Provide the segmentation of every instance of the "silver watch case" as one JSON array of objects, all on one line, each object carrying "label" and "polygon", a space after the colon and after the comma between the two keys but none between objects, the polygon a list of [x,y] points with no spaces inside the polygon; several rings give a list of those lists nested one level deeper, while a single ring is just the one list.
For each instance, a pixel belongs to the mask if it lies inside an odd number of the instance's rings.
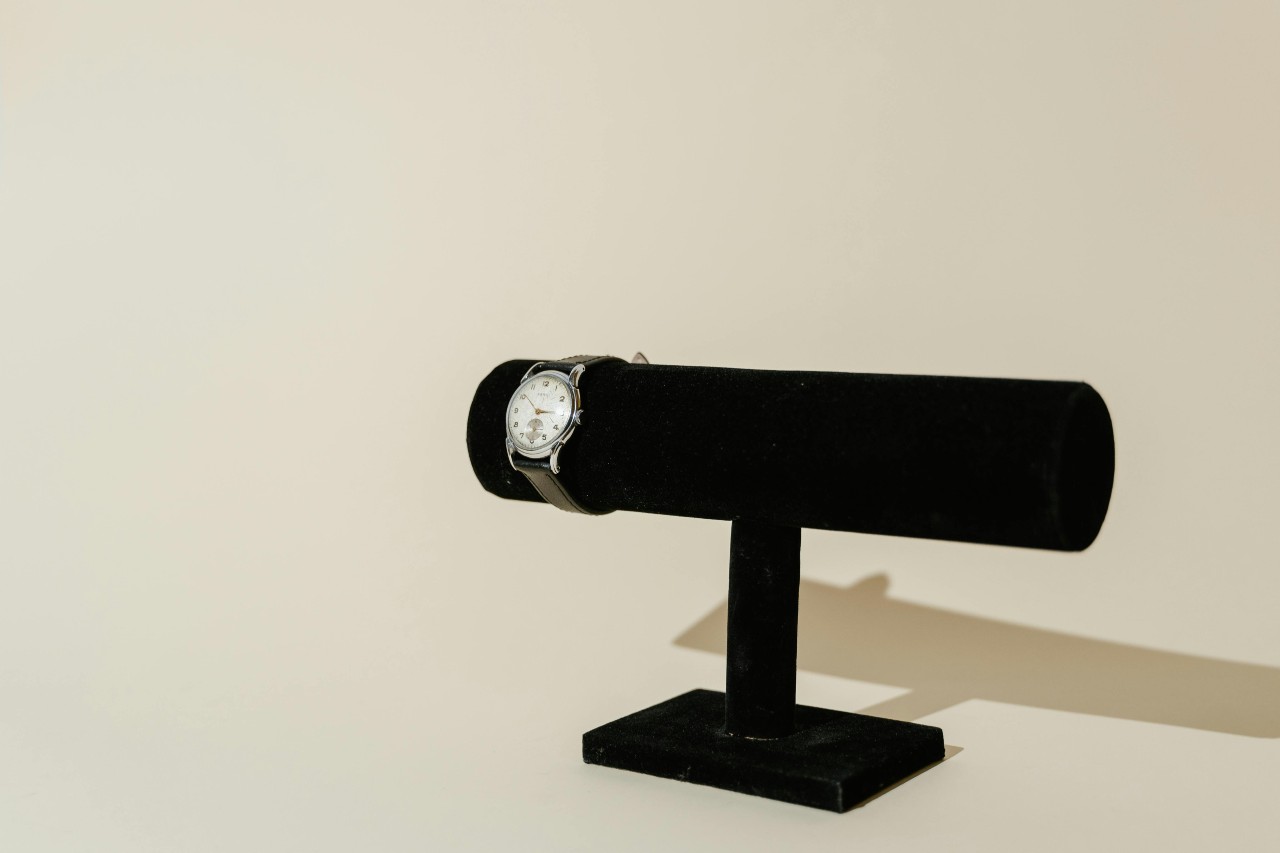
[{"label": "silver watch case", "polygon": [[517,447],[511,436],[509,418],[504,418],[504,427],[507,433],[505,444],[509,461],[515,469],[513,454],[517,453],[526,458],[536,459],[550,457],[550,469],[553,474],[560,474],[559,454],[563,446],[572,436],[581,419],[582,412],[579,381],[586,368],[584,364],[576,364],[568,374],[554,370],[539,371],[544,362],[538,362],[529,368],[512,394],[507,407],[508,412],[515,403],[521,388],[526,381],[538,375],[548,375],[566,382],[572,390],[573,400],[573,410],[566,429],[549,446],[530,452]]}]

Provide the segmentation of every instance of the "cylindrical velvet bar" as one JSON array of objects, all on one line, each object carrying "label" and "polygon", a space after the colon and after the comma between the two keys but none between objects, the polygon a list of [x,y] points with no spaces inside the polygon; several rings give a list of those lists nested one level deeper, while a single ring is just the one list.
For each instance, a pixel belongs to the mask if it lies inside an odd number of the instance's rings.
[{"label": "cylindrical velvet bar", "polygon": [[[1083,550],[1094,540],[1105,516],[1111,493],[1114,464],[1113,432],[1107,406],[1093,388],[1080,382],[729,369],[616,363],[593,365],[581,380],[583,423],[560,455],[561,478],[574,495],[590,507],[731,520],[743,517],[781,525],[1064,550]],[[469,414],[466,440],[473,469],[484,488],[500,497],[541,501],[531,484],[509,464],[504,445],[505,406],[531,361],[519,360],[498,365],[478,386]]]}]

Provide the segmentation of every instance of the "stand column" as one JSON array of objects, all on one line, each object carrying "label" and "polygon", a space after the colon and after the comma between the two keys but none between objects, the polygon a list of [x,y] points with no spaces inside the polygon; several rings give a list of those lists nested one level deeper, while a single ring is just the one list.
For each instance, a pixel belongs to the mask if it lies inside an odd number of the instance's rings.
[{"label": "stand column", "polygon": [[759,739],[781,738],[792,733],[794,727],[801,530],[742,518],[732,522],[729,584],[725,716],[726,734]]}]

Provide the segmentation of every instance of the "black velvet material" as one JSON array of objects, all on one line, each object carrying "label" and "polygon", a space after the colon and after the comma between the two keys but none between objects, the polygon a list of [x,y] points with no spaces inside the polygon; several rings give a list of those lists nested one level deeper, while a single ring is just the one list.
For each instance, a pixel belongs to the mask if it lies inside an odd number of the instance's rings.
[{"label": "black velvet material", "polygon": [[[617,363],[594,365],[582,378],[584,421],[561,454],[562,478],[575,495],[592,507],[719,519],[751,518],[781,525],[1063,550],[1083,550],[1094,540],[1105,516],[1112,487],[1114,452],[1111,422],[1104,400],[1085,383],[949,377],[748,370]],[[504,407],[531,360],[518,360],[499,365],[480,383],[470,409],[466,439],[473,470],[485,489],[504,498],[541,501],[537,493],[509,464],[504,448]]]},{"label": "black velvet material", "polygon": [[792,733],[795,703],[801,532],[797,527],[782,527],[752,520],[737,520],[732,523],[727,628],[725,729],[728,734],[757,738],[776,738]]},{"label": "black velvet material", "polygon": [[724,695],[715,691],[695,690],[590,731],[583,736],[583,761],[840,812],[848,809],[945,757],[942,730],[931,726],[798,705],[795,709],[796,730],[787,737],[759,741],[722,732]]}]

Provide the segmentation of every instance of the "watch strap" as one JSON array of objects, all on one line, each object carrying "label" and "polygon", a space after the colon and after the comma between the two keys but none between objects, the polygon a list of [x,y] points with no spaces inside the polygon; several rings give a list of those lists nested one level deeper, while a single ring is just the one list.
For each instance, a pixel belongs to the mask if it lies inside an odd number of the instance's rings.
[{"label": "watch strap", "polygon": [[537,371],[552,370],[569,374],[573,368],[580,364],[586,369],[593,365],[613,361],[625,361],[615,356],[606,355],[602,356],[578,355],[541,363],[537,367]]},{"label": "watch strap", "polygon": [[512,465],[526,477],[546,502],[562,510],[591,515],[604,515],[613,510],[600,511],[589,509],[576,500],[568,491],[558,476],[552,472],[549,458],[531,459],[515,454],[512,458]]}]

